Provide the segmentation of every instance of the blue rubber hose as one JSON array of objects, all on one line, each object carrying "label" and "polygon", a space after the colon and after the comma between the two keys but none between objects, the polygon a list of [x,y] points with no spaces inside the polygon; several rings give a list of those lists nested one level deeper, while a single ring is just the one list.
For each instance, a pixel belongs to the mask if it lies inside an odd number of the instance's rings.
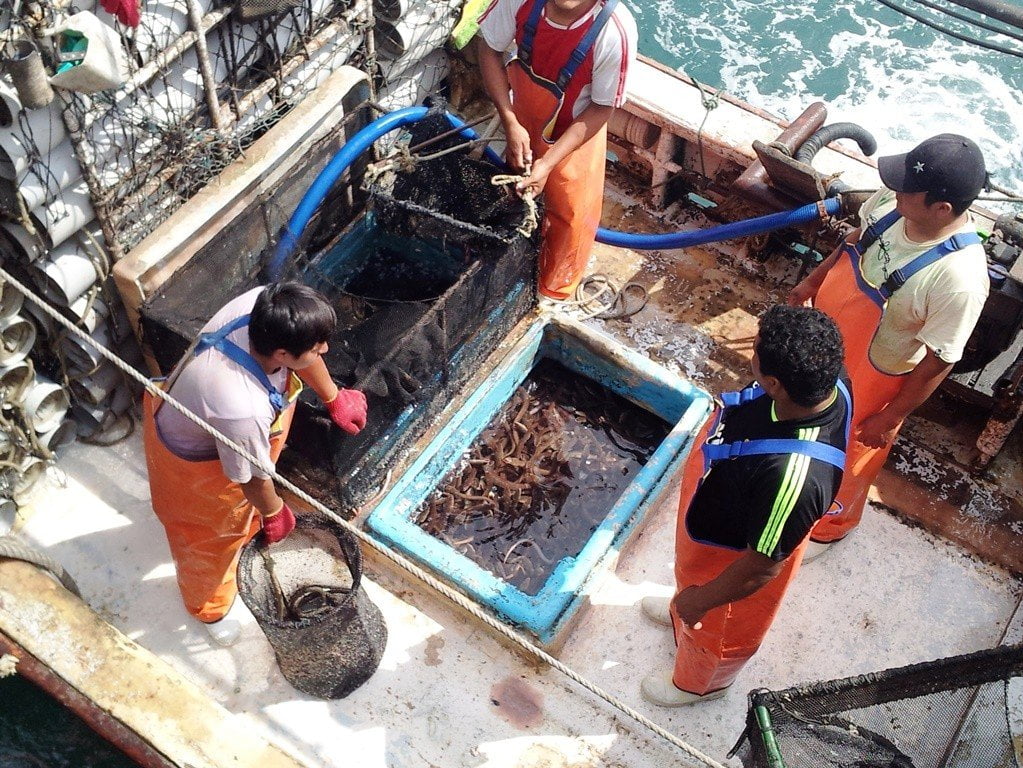
[{"label": "blue rubber hose", "polygon": [[[419,122],[430,113],[426,107],[412,106],[384,115],[365,126],[340,149],[316,178],[296,208],[283,231],[270,265],[269,272],[272,279],[279,280],[283,274],[284,265],[294,252],[300,237],[314,214],[339,177],[378,139],[396,129]],[[639,250],[674,249],[739,238],[812,222],[821,218],[820,203],[811,203],[795,209],[699,230],[659,234],[634,234],[599,228],[596,238],[600,243]],[[449,113],[444,114],[454,128],[463,128],[459,135],[468,140],[478,139],[478,135],[462,121]],[[827,215],[838,215],[841,207],[839,198],[831,197],[821,202]],[[485,151],[486,157],[498,167],[506,167],[500,157],[488,146]]]},{"label": "blue rubber hose", "polygon": [[[337,180],[375,141],[394,130],[419,122],[429,114],[429,109],[421,106],[413,106],[389,113],[371,122],[345,143],[316,178],[296,208],[284,229],[270,264],[269,273],[273,280],[281,279],[285,263],[294,252],[300,237],[314,214]],[[496,165],[502,165],[502,159],[488,146],[484,154]],[[464,122],[450,113],[444,114],[454,128],[466,126]],[[478,138],[477,134],[468,127],[458,134],[469,140]]]},{"label": "blue rubber hose", "polygon": [[[674,249],[739,238],[812,222],[821,219],[819,203],[815,202],[790,210],[721,225],[705,229],[659,234],[632,234],[601,228],[597,231],[597,241],[605,244],[639,250]],[[822,200],[824,211],[833,216],[840,212],[841,202],[837,196]]]}]

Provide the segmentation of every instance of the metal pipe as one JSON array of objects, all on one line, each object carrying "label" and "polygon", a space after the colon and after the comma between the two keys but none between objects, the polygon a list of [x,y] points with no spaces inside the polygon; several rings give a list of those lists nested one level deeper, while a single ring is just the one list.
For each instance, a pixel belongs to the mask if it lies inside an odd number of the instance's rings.
[{"label": "metal pipe", "polygon": [[189,22],[192,30],[195,34],[195,45],[198,62],[211,121],[215,130],[222,133],[223,127],[220,106],[216,91],[217,84],[209,57],[209,53],[203,28],[202,11],[196,0],[186,0]]}]

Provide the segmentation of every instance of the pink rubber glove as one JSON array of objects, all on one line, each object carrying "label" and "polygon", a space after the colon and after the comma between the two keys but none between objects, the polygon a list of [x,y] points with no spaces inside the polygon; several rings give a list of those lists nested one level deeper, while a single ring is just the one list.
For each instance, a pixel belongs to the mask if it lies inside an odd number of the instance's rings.
[{"label": "pink rubber glove", "polygon": [[115,16],[122,24],[132,27],[138,27],[140,20],[139,0],[101,0],[102,7],[110,14]]},{"label": "pink rubber glove", "polygon": [[325,404],[331,418],[336,425],[349,434],[357,434],[365,427],[367,418],[367,403],[365,395],[361,391],[348,389],[339,389],[338,393],[334,399]]},{"label": "pink rubber glove", "polygon": [[264,516],[262,520],[262,528],[265,539],[268,544],[278,542],[284,539],[294,530],[296,523],[295,517],[286,502],[279,511],[270,516]]}]

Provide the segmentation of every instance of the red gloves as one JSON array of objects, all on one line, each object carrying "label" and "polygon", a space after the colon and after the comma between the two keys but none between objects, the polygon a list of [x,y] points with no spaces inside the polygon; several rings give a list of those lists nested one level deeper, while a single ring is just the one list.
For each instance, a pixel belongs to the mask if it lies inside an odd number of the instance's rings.
[{"label": "red gloves", "polygon": [[339,389],[338,393],[334,399],[325,404],[331,418],[336,425],[349,434],[357,434],[365,427],[367,416],[367,403],[365,395],[361,391],[348,389]]},{"label": "red gloves", "polygon": [[296,524],[296,520],[294,515],[287,504],[285,503],[279,511],[270,516],[264,516],[262,520],[262,529],[267,544],[278,542],[287,537],[293,530]]},{"label": "red gloves", "polygon": [[138,27],[140,20],[139,0],[101,0],[102,7],[110,14],[116,16],[120,23],[132,27]]}]

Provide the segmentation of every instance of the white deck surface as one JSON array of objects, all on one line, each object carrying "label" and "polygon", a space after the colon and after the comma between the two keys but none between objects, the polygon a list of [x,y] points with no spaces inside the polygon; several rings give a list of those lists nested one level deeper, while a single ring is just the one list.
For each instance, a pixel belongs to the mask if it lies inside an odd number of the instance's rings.
[{"label": "white deck surface", "polygon": [[[312,700],[290,688],[277,669],[270,647],[254,622],[231,650],[214,647],[181,605],[162,528],[151,513],[140,434],[111,449],[74,445],[60,463],[68,477],[64,488],[50,481],[36,493],[24,536],[60,560],[79,583],[85,600],[109,622],[207,690],[216,701],[264,730],[267,738],[314,766],[653,766],[685,763],[675,748],[635,724],[554,670],[539,670],[414,581],[369,572],[367,589],[384,613],[391,634],[380,669],[368,683],[344,701]],[[765,645],[723,700],[672,711],[649,706],[639,697],[639,681],[648,671],[671,666],[671,633],[645,620],[637,607],[642,595],[669,592],[675,508],[674,499],[656,509],[593,596],[590,608],[559,656],[571,667],[720,761],[743,728],[747,690],[843,676],[997,645],[1019,600],[1016,581],[880,511],[870,510],[857,534],[802,570]]]}]

